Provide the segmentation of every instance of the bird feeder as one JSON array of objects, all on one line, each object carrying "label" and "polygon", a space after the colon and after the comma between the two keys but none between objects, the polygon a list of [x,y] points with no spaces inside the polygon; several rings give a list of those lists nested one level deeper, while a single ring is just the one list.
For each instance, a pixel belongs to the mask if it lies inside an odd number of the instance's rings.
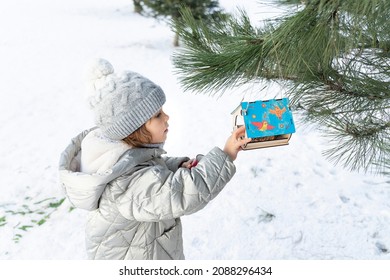
[{"label": "bird feeder", "polygon": [[246,137],[251,138],[251,142],[242,147],[245,150],[279,146],[284,145],[288,145],[292,134],[295,133],[295,128],[292,113],[289,107],[289,102],[288,98],[283,98],[281,99],[272,99],[263,101],[243,102],[231,113],[233,118],[233,128],[235,129],[244,125],[245,129]]}]

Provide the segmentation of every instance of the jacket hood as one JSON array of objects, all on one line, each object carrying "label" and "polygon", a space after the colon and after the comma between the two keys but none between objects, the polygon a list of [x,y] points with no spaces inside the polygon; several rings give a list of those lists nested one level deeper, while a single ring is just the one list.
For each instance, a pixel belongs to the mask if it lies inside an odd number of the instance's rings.
[{"label": "jacket hood", "polygon": [[[108,183],[129,171],[137,165],[141,163],[149,160],[155,157],[160,157],[165,151],[161,149],[135,148],[130,148],[124,151],[120,157],[114,161],[112,166],[105,170],[97,170],[96,172],[86,169],[81,172],[81,159],[82,143],[89,133],[93,132],[97,128],[93,128],[84,131],[71,140],[71,142],[61,154],[59,164],[59,175],[61,184],[64,189],[67,196],[71,202],[75,207],[87,210],[94,210],[98,208],[98,202],[104,190]],[[107,152],[107,149],[102,149],[103,154]]]}]

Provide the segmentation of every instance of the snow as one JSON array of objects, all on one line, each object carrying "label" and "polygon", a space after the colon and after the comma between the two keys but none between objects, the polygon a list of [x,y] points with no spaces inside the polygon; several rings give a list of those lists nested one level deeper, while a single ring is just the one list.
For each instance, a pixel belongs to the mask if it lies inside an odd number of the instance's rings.
[{"label": "snow", "polygon": [[[232,128],[230,114],[243,98],[259,98],[259,84],[229,91],[224,96],[217,98],[191,92],[183,92],[171,63],[173,35],[167,24],[132,13],[132,1],[77,0],[3,0],[0,5],[0,78],[0,123],[1,187],[0,210],[0,260],[86,260],[84,246],[84,227],[87,211],[72,209],[67,199],[58,207],[64,195],[59,185],[57,169],[59,155],[73,136],[93,125],[92,113],[88,110],[83,94],[83,71],[86,63],[97,56],[110,60],[116,69],[137,71],[160,85],[166,93],[168,100],[164,109],[170,116],[170,133],[165,148],[171,156],[187,155],[193,157],[200,153],[206,153],[216,145],[222,147]],[[328,259],[345,260],[388,260],[390,256],[390,179],[376,175],[351,172],[329,162],[320,154],[326,147],[326,138],[314,129],[301,124],[297,115],[297,129],[288,146],[241,152],[236,160],[237,174],[216,199],[199,212],[182,218],[185,256],[190,260],[321,260]],[[220,0],[221,5],[232,11],[238,5],[247,9],[254,20],[275,15],[282,11],[264,2]],[[266,95],[278,95],[281,90],[276,85],[266,90]]]}]

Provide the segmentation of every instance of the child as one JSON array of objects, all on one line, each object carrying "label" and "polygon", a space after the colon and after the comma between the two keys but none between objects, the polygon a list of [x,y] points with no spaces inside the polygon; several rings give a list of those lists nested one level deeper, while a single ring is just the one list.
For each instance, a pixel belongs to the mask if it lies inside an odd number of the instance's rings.
[{"label": "child", "polygon": [[185,157],[161,157],[165,152],[162,148],[167,137],[169,116],[161,109],[165,101],[165,95],[161,88],[146,78],[136,73],[127,71],[119,75],[115,74],[112,65],[104,59],[99,59],[90,68],[89,82],[92,95],[88,100],[94,112],[97,127],[85,131],[73,139],[60,158],[60,180],[71,203],[76,207],[90,211],[86,229],[87,255],[91,259],[184,259],[180,216],[191,214],[200,210],[221,191],[235,173],[234,161],[241,146],[249,142],[247,138],[240,139],[244,134],[243,128],[234,131],[227,140],[223,150],[216,147],[196,161]]}]

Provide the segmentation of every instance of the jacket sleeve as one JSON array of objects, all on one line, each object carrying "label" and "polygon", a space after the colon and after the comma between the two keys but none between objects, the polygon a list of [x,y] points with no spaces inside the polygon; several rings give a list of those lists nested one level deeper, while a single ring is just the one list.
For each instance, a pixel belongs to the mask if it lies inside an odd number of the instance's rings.
[{"label": "jacket sleeve", "polygon": [[184,168],[180,168],[174,173],[167,168],[160,165],[144,168],[134,173],[128,183],[128,188],[114,199],[119,211],[125,218],[151,222],[175,218],[196,212],[206,206],[209,201],[216,197],[233,176],[236,170],[235,166],[229,157],[221,150],[217,146],[201,159],[197,166],[190,169]]},{"label": "jacket sleeve", "polygon": [[180,167],[182,163],[187,161],[191,159],[188,157],[165,157],[163,158],[169,170],[176,172]]}]

